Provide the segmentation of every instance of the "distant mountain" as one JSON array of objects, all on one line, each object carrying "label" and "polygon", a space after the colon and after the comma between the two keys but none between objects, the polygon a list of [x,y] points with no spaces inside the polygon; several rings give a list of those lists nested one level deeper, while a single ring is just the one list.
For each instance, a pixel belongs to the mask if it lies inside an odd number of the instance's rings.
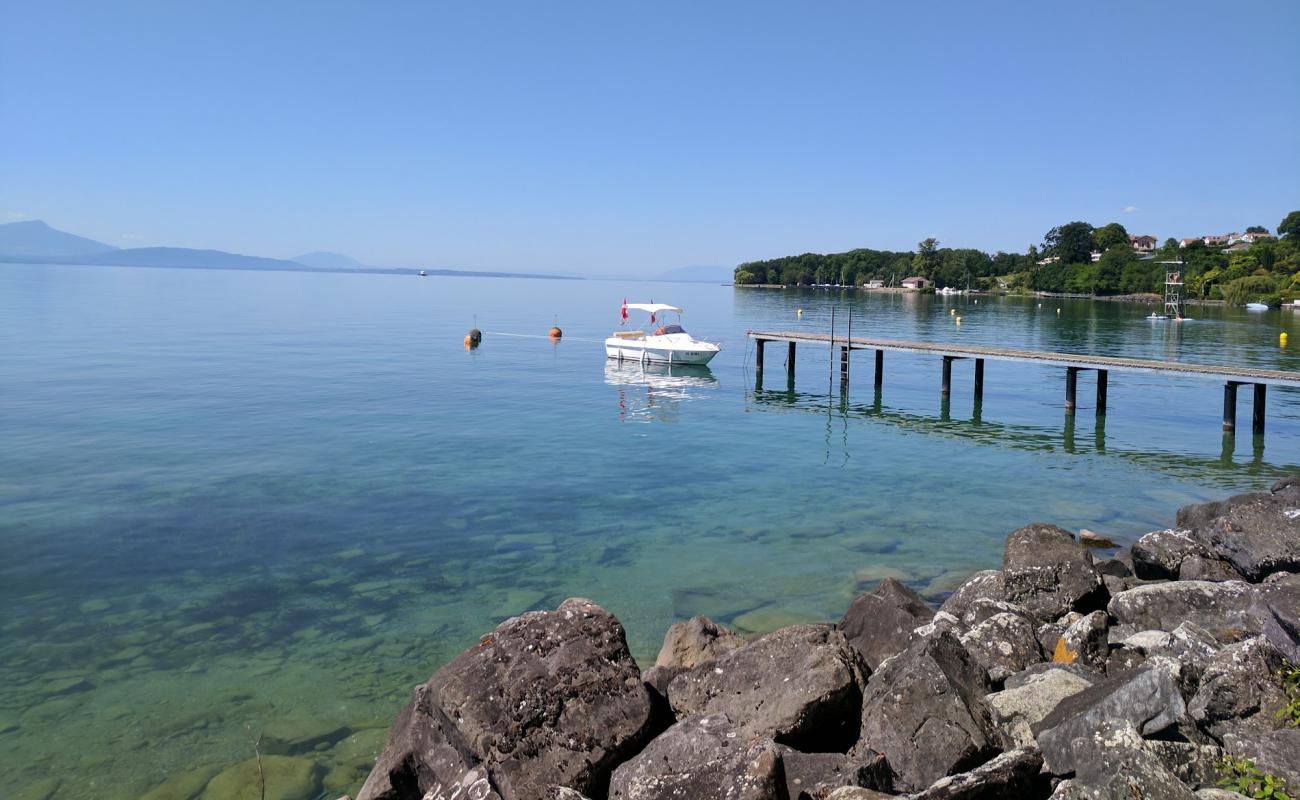
[{"label": "distant mountain", "polygon": [[168,247],[151,247],[120,250],[95,256],[81,262],[97,265],[170,267],[187,268],[263,270],[302,270],[307,268],[302,264],[292,261],[235,254],[217,250],[204,250]]},{"label": "distant mountain", "polygon": [[313,267],[332,270],[344,270],[367,269],[366,265],[346,255],[323,251],[316,251],[293,257],[291,261]]},{"label": "distant mountain", "polygon": [[686,282],[731,283],[734,276],[733,267],[705,265],[690,265],[666,271],[658,276],[659,280]]},{"label": "distant mountain", "polygon": [[38,220],[0,224],[0,254],[11,256],[32,256],[41,257],[64,256],[81,256],[111,252],[119,249],[98,241],[57,230]]}]

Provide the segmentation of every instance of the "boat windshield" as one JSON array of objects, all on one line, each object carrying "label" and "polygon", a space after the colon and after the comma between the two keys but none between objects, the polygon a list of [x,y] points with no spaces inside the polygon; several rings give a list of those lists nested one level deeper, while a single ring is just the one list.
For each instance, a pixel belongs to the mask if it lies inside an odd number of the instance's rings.
[{"label": "boat windshield", "polygon": [[680,325],[672,324],[659,327],[655,330],[653,335],[666,335],[671,334],[686,333],[684,329]]}]

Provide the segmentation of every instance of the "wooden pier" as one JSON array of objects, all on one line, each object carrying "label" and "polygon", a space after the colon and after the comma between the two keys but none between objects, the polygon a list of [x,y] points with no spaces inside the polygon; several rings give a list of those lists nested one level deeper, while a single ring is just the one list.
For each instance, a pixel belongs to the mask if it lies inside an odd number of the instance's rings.
[{"label": "wooden pier", "polygon": [[1300,388],[1300,372],[1117,357],[1097,356],[1008,348],[853,337],[798,331],[775,332],[749,331],[747,335],[756,343],[756,371],[763,371],[765,343],[771,342],[786,343],[788,350],[786,364],[791,380],[794,374],[796,346],[801,343],[840,352],[840,381],[847,386],[850,372],[850,353],[854,350],[874,350],[874,386],[879,389],[883,384],[885,352],[897,352],[939,356],[942,360],[941,395],[951,394],[952,365],[955,360],[974,359],[974,398],[982,401],[985,359],[1062,367],[1066,370],[1065,405],[1067,412],[1073,413],[1076,403],[1078,373],[1085,371],[1096,372],[1096,415],[1106,415],[1108,375],[1110,371],[1157,373],[1224,381],[1223,431],[1236,431],[1237,387],[1253,385],[1252,431],[1256,434],[1264,433],[1267,389],[1269,384]]}]

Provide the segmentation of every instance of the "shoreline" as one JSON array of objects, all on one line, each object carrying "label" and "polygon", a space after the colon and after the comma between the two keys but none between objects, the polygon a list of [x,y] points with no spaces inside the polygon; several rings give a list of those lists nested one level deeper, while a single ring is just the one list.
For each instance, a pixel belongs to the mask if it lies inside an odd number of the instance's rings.
[{"label": "shoreline", "polygon": [[[1066,299],[1132,303],[1148,305],[1161,305],[1164,298],[1156,294],[1100,295],[1046,292],[1031,292],[1019,293],[984,290],[970,290],[963,296],[1038,299]],[[872,294],[936,295],[934,291],[926,289],[912,289],[897,287],[868,288],[860,286],[809,286],[770,284],[732,284],[733,288],[743,289],[790,290],[812,290],[817,289],[848,290]],[[1195,298],[1189,299],[1185,298],[1182,303],[1187,306],[1210,307],[1231,307],[1227,301]]]},{"label": "shoreline", "polygon": [[1007,797],[1058,799],[1142,796],[1209,798],[1231,755],[1300,786],[1300,728],[1282,725],[1273,713],[1288,697],[1277,670],[1300,661],[1300,476],[1279,480],[1271,490],[1180,508],[1176,528],[1148,533],[1127,549],[1045,524],[1026,525],[1007,536],[1002,568],[970,575],[937,609],[891,577],[854,599],[838,624],[796,624],[748,639],[701,616],[672,625],[653,667],[642,672],[631,657],[620,622],[590,600],[572,598],[553,611],[534,611],[507,620],[416,688],[357,800],[412,800],[460,790],[478,798],[572,800],[751,797],[757,800],[869,800],[899,796],[922,800]]}]

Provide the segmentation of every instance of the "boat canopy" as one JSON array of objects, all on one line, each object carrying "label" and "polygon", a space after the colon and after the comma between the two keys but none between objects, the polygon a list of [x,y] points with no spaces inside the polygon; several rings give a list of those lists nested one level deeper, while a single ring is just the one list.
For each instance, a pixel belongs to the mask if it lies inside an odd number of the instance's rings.
[{"label": "boat canopy", "polygon": [[654,314],[667,311],[667,312],[682,313],[681,308],[665,304],[651,303],[646,304],[638,303],[628,303],[624,306],[630,310],[639,310]]}]

